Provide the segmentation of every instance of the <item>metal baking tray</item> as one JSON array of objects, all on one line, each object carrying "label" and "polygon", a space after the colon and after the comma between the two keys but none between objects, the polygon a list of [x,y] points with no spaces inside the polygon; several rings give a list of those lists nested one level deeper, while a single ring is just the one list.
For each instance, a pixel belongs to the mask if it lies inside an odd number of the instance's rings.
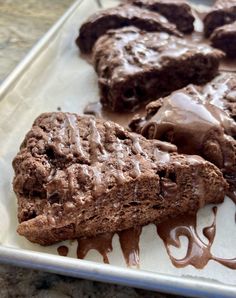
[{"label": "metal baking tray", "polygon": [[[142,256],[146,261],[137,269],[128,268],[121,262],[117,239],[113,244],[114,250],[111,265],[103,264],[97,254],[92,254],[85,260],[78,260],[74,255],[76,244],[71,245],[71,254],[67,257],[58,256],[56,252],[56,245],[46,248],[29,242],[16,233],[17,220],[16,215],[16,200],[11,184],[13,173],[11,162],[25,134],[31,126],[33,121],[41,112],[56,111],[59,107],[64,111],[82,113],[86,103],[98,100],[98,94],[96,76],[92,67],[85,61],[79,57],[78,50],[74,43],[80,24],[102,4],[109,6],[116,5],[117,1],[108,0],[104,1],[86,0],[76,1],[64,15],[34,47],[24,59],[7,78],[0,87],[0,169],[0,262],[24,267],[38,269],[78,277],[111,283],[115,283],[163,292],[188,296],[211,297],[236,297],[236,290],[235,283],[228,284],[227,279],[235,280],[235,271],[209,265],[207,270],[198,270],[190,268],[184,269],[173,268],[169,265],[165,269],[165,264],[169,261],[167,256],[161,250],[161,240],[155,248],[160,251],[158,263],[155,263],[155,249],[146,250]],[[229,237],[235,233],[235,224],[228,228],[228,232],[222,231],[225,235],[223,251],[228,251],[228,247],[236,247],[235,238]],[[223,224],[226,212],[228,217],[234,217],[235,205],[227,198],[221,209]],[[207,217],[212,206],[208,206],[200,212],[199,218],[203,219]],[[198,1],[198,4],[209,4],[210,1]],[[148,228],[145,227],[144,235],[148,235]],[[144,237],[147,243],[153,239]],[[222,270],[222,278],[216,274]],[[231,251],[232,257],[235,251]],[[227,242],[231,238],[231,243]]]}]

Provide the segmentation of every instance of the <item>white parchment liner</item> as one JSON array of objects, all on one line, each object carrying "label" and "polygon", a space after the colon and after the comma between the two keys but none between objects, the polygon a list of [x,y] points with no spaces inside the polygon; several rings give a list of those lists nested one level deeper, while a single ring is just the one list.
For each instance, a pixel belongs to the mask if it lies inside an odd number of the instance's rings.
[{"label": "white parchment liner", "polygon": [[[97,79],[93,69],[87,62],[80,58],[74,42],[80,25],[89,15],[98,9],[93,0],[85,0],[66,23],[58,35],[48,46],[36,61],[31,65],[29,70],[13,89],[0,103],[0,240],[2,244],[16,248],[57,254],[58,244],[48,247],[43,247],[31,243],[16,233],[17,221],[16,215],[17,213],[16,198],[12,190],[12,184],[13,172],[11,164],[26,133],[30,128],[35,118],[42,112],[56,111],[59,106],[64,111],[82,113],[85,105],[89,102],[98,101]],[[171,263],[162,241],[157,234],[155,225],[144,226],[140,241],[140,269],[155,272],[160,272],[179,276],[184,275],[203,277],[216,280],[228,284],[236,284],[236,272],[212,261],[201,271],[190,266],[180,269],[175,268]],[[226,198],[224,203],[218,206],[217,221],[217,232],[211,252],[217,257],[230,258],[236,257],[236,242],[235,205],[230,199]],[[202,228],[211,224],[213,217],[211,210],[212,206],[207,206],[198,212],[198,231],[202,238],[206,240],[202,233]],[[108,256],[111,264],[119,266],[126,266],[120,247],[117,234],[113,239],[113,250]],[[188,240],[182,236],[182,248],[172,250],[174,256],[182,258],[185,254]],[[76,257],[77,242],[65,241],[66,245],[70,248],[69,257]],[[93,250],[88,253],[86,259],[102,263],[102,257]],[[108,1],[102,1],[108,6],[114,5],[118,1]]]}]

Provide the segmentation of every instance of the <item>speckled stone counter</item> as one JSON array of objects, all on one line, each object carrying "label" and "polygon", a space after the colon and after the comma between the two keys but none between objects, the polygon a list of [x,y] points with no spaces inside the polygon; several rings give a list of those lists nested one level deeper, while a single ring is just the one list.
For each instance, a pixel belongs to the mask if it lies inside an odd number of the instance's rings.
[{"label": "speckled stone counter", "polygon": [[[27,53],[32,46],[51,26],[73,1],[69,0],[0,0],[0,83],[16,65]],[[97,297],[117,297],[121,298],[130,297],[145,297],[149,298],[156,297],[171,297],[170,295],[166,295],[125,287],[72,278],[41,272],[4,265],[0,265],[0,298],[11,297],[48,297],[52,298],[71,297]]]}]

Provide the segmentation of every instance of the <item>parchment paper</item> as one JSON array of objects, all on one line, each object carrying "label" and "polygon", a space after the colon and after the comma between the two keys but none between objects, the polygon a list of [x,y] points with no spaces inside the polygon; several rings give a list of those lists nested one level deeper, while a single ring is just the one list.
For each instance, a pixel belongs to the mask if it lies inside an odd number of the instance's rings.
[{"label": "parchment paper", "polygon": [[[11,164],[26,133],[30,128],[35,118],[42,112],[56,111],[59,106],[64,111],[82,113],[86,103],[98,100],[97,80],[93,68],[84,60],[80,58],[74,42],[80,25],[88,16],[98,9],[94,1],[86,0],[72,15],[56,38],[54,38],[38,59],[32,64],[29,70],[17,84],[0,103],[0,226],[0,241],[3,245],[40,252],[57,254],[56,248],[60,245],[44,247],[31,243],[16,233],[17,221],[17,213],[16,198],[12,190],[13,171]],[[179,276],[184,275],[213,279],[228,284],[236,284],[236,272],[212,261],[201,271],[190,266],[180,269],[175,268],[171,263],[162,241],[158,236],[154,225],[150,225],[143,228],[140,243],[140,270],[146,270],[154,272],[161,272]],[[217,234],[211,252],[217,257],[232,258],[236,257],[236,244],[235,205],[230,199],[226,198],[224,203],[218,206],[217,221]],[[119,266],[126,266],[120,247],[117,234],[113,239],[113,250],[108,256],[111,264]],[[198,212],[198,231],[204,240],[201,228],[211,224],[213,218],[211,210],[212,206],[207,206]],[[183,245],[181,249],[172,249],[173,255],[177,257],[182,257],[186,254],[187,239],[182,236],[181,241]],[[90,251],[85,259],[102,263],[102,257],[95,251]],[[75,258],[77,242],[65,241],[66,245],[70,247],[69,256]],[[118,1],[103,1],[107,7],[115,5]]]}]

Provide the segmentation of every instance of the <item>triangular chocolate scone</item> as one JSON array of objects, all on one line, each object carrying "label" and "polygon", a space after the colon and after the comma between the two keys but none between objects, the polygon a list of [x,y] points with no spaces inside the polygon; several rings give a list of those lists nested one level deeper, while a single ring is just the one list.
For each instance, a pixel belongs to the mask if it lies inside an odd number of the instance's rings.
[{"label": "triangular chocolate scone", "polygon": [[[18,201],[18,216],[19,222],[18,233],[33,242],[45,245],[68,239],[72,239],[82,236],[93,236],[100,233],[113,232],[156,221],[160,222],[168,218],[188,212],[195,212],[207,203],[217,203],[223,200],[227,186],[220,171],[210,163],[197,156],[190,156],[167,152],[159,150],[160,142],[153,140],[146,140],[143,136],[129,132],[113,122],[103,120],[92,117],[59,112],[43,114],[37,118],[22,144],[20,151],[15,158],[13,162],[15,173],[14,188]],[[167,150],[173,151],[175,146],[164,144]]]}]

